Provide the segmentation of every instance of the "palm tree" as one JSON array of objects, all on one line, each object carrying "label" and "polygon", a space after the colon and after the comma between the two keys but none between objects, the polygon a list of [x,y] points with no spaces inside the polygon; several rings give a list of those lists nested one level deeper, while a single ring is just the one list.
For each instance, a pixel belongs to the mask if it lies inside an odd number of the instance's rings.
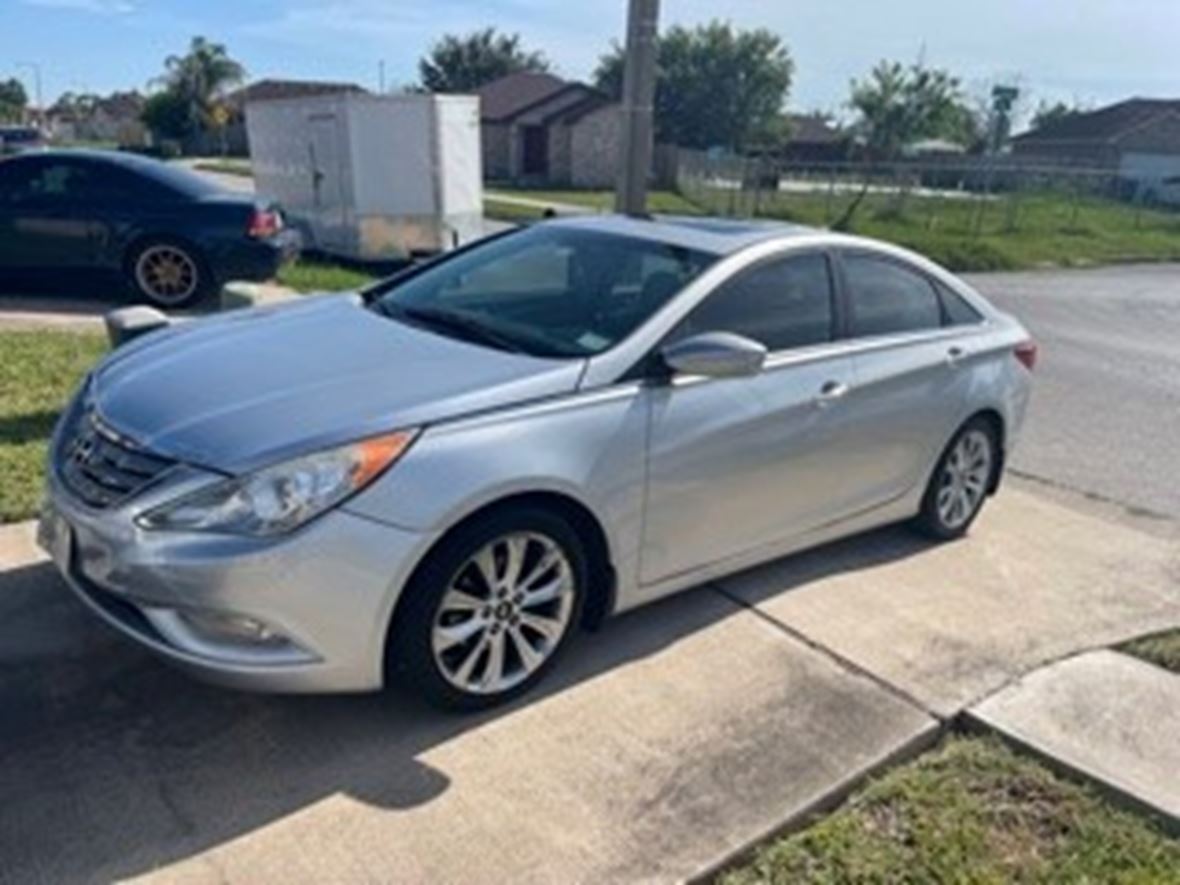
[{"label": "palm tree", "polygon": [[185,100],[188,104],[190,117],[195,127],[204,128],[209,124],[216,101],[231,87],[239,84],[245,79],[246,71],[242,65],[228,56],[225,46],[198,36],[192,39],[188,52],[182,56],[169,56],[165,62],[166,74],[159,80],[166,90]]}]

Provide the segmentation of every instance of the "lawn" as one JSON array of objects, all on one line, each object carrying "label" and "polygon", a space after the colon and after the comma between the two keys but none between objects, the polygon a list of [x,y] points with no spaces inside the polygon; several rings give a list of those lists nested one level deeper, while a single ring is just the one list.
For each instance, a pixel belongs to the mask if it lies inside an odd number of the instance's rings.
[{"label": "lawn", "polygon": [[1176,673],[1180,674],[1180,629],[1175,629],[1132,641],[1121,646],[1118,650],[1150,662]]},{"label": "lawn", "polygon": [[845,806],[803,831],[782,838],[762,849],[751,862],[719,877],[725,885],[754,883],[949,882],[1123,882],[1180,883],[1180,841],[1169,837],[1146,818],[1114,807],[1089,789],[1055,775],[1039,763],[1013,752],[994,739],[952,738],[923,757],[894,769],[855,794]]},{"label": "lawn", "polygon": [[0,523],[27,519],[35,515],[40,496],[48,439],[58,414],[84,374],[106,349],[106,338],[100,334],[38,331],[1,331],[0,336]]},{"label": "lawn", "polygon": [[254,178],[250,161],[245,159],[220,159],[199,161],[193,164],[193,168],[197,170],[227,175],[233,175],[246,178]]},{"label": "lawn", "polygon": [[[865,197],[852,217],[849,231],[905,245],[959,272],[1083,265],[1136,260],[1180,260],[1180,214],[1144,209],[1109,200],[1045,193],[1012,196],[985,201],[955,196],[926,196],[873,193]],[[653,191],[648,207],[655,213],[681,214],[752,215],[820,227],[829,226],[842,217],[855,196],[847,191],[829,195],[825,192],[761,194],[755,202],[754,194],[724,189],[706,189],[683,196],[669,191]],[[498,194],[581,205],[608,212],[614,196],[608,191],[501,190],[487,193],[492,202]]]},{"label": "lawn", "polygon": [[279,271],[276,278],[278,283],[300,292],[317,292],[353,290],[364,286],[375,280],[375,275],[364,271],[338,264],[306,258],[302,258],[295,263],[284,265]]},{"label": "lawn", "polygon": [[[524,189],[514,190],[493,188],[486,191],[485,206],[490,202],[497,211],[507,207],[514,211],[526,208],[505,203],[496,199],[497,195],[517,197],[543,203],[549,202],[580,206],[604,213],[613,211],[615,196],[613,191],[597,190],[546,190]],[[702,214],[702,208],[674,191],[657,190],[649,193],[648,204],[650,212],[664,214],[684,214],[697,215]],[[541,217],[542,209],[532,210],[532,217]]]}]

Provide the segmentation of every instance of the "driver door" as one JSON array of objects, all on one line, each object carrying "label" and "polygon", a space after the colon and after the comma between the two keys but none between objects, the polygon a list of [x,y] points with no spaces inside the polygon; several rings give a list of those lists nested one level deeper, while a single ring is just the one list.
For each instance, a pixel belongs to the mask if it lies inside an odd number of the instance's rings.
[{"label": "driver door", "polygon": [[646,509],[640,575],[642,584],[652,584],[785,540],[839,519],[852,503],[839,476],[857,450],[848,445],[849,422],[841,401],[854,382],[852,360],[835,345],[837,322],[836,298],[829,257],[820,251],[770,259],[738,274],[705,299],[668,338],[673,340],[708,331],[733,332],[763,343],[770,352],[765,367],[754,376],[722,379],[673,378],[671,383],[646,387],[650,410]]}]

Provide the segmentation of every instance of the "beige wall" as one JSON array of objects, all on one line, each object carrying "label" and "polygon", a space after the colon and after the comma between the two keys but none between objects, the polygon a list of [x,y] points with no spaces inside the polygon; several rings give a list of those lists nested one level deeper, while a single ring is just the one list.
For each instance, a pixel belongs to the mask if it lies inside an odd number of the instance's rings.
[{"label": "beige wall", "polygon": [[621,139],[621,116],[618,105],[608,105],[578,119],[570,128],[570,184],[576,187],[613,187],[615,183]]}]

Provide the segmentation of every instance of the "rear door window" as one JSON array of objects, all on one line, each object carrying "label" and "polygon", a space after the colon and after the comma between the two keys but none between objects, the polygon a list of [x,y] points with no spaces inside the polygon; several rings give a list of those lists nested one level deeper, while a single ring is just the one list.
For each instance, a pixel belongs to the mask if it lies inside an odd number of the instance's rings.
[{"label": "rear door window", "polygon": [[894,260],[853,253],[843,255],[843,266],[849,301],[852,336],[862,337],[904,333],[939,328],[942,324],[942,311],[939,295],[934,286],[924,275],[906,268]]}]

